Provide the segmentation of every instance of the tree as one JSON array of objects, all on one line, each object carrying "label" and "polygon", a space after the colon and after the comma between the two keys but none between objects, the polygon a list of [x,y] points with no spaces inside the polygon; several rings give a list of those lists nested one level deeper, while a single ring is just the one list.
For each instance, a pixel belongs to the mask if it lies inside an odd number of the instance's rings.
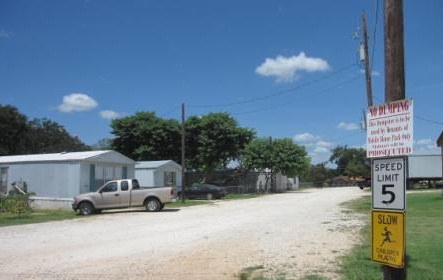
[{"label": "tree", "polygon": [[0,130],[2,135],[0,138],[0,156],[5,155],[9,155],[22,154],[26,153],[26,143],[25,141],[28,130],[27,117],[19,112],[17,108],[9,105],[4,106],[0,104]]},{"label": "tree", "polygon": [[[250,169],[255,169],[261,171],[268,169],[272,170],[273,173],[281,173],[284,175],[291,176],[300,175],[308,169],[310,160],[304,147],[298,145],[288,138],[272,140],[271,138],[259,138],[261,139],[256,139],[246,146],[243,152],[242,161],[245,168]],[[269,179],[267,175],[267,183]]]},{"label": "tree", "polygon": [[17,108],[9,105],[5,106],[0,105],[0,130],[2,133],[2,137],[0,137],[0,155],[17,155],[24,154],[65,152],[89,150],[90,147],[81,142],[78,137],[70,135],[63,126],[53,121],[46,119],[35,119],[28,121],[27,117],[19,112]]},{"label": "tree", "polygon": [[357,176],[363,176],[367,177],[370,176],[370,165],[366,158],[366,151],[362,148],[349,148],[346,146],[337,146],[332,152],[332,154],[329,160],[337,165],[336,171],[336,175]]},{"label": "tree", "polygon": [[45,119],[34,119],[28,123],[27,145],[28,149],[28,153],[48,153],[69,152],[84,151],[92,149],[83,143],[77,136],[71,136],[62,125],[50,120],[43,118]]},{"label": "tree", "polygon": [[160,160],[171,159],[181,164],[181,131],[179,122],[172,119],[169,120],[158,118],[154,112],[139,112],[134,115],[112,120],[111,124],[112,132],[115,136],[110,146],[117,151],[135,160]]},{"label": "tree", "polygon": [[237,121],[227,113],[210,113],[204,116],[192,116],[187,119],[186,124],[186,150],[187,166],[205,173],[205,182],[211,181],[212,173],[217,167],[225,167],[230,161],[238,158],[242,149],[253,139],[255,133],[251,129],[239,127]]},{"label": "tree", "polygon": [[98,139],[97,143],[93,144],[92,147],[93,150],[110,150],[112,149],[111,144],[112,146],[112,139],[110,138],[103,138],[99,140]]},{"label": "tree", "polygon": [[324,163],[320,163],[315,165],[311,165],[308,171],[305,175],[303,179],[304,179],[309,182],[312,182],[313,185],[317,187],[323,187],[327,181],[331,179],[334,175],[332,170],[326,167]]}]

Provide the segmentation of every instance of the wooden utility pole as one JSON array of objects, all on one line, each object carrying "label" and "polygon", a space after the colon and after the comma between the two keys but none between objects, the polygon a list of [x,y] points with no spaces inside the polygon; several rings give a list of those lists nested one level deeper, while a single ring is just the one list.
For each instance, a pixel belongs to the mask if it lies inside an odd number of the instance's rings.
[{"label": "wooden utility pole", "polygon": [[368,107],[369,107],[373,106],[373,102],[372,85],[371,77],[372,73],[370,65],[368,47],[368,37],[367,32],[366,17],[364,11],[362,14],[363,36],[363,51],[365,68],[366,84],[367,93]]},{"label": "wooden utility pole", "polygon": [[405,81],[404,58],[403,19],[403,0],[385,0],[384,15],[385,39],[385,101],[387,102],[405,99]]},{"label": "wooden utility pole", "polygon": [[181,107],[182,115],[182,120],[181,139],[181,155],[182,171],[182,175],[181,173],[182,179],[182,186],[181,197],[183,204],[185,201],[186,193],[185,195],[186,188],[185,167],[185,106],[183,102]]},{"label": "wooden utility pole", "polygon": [[[385,62],[385,101],[388,102],[405,99],[405,82],[404,59],[403,19],[403,0],[385,0],[384,11],[384,22]],[[395,268],[388,266],[382,266],[384,280],[406,280],[407,275],[406,264],[406,260],[404,268]]]}]

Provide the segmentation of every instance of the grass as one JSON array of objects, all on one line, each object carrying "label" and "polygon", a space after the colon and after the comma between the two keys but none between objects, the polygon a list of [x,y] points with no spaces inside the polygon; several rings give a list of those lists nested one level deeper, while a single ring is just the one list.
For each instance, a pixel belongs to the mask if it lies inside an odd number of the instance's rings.
[{"label": "grass", "polygon": [[194,206],[198,205],[202,205],[210,203],[209,201],[203,200],[194,200],[186,199],[183,203],[181,199],[177,199],[177,201],[170,203],[165,204],[165,208],[178,208]]},{"label": "grass", "polygon": [[302,278],[301,280],[328,280],[328,279],[322,276],[314,274],[310,274],[312,275],[307,275]]},{"label": "grass", "polygon": [[244,194],[229,194],[223,199],[228,200],[233,200],[246,199],[255,198],[261,196],[262,196],[262,194],[248,193]]},{"label": "grass", "polygon": [[[407,194],[406,225],[406,235],[407,269],[408,279],[430,279],[434,280],[443,279],[441,272],[443,249],[442,232],[443,234],[443,199],[440,192],[426,192],[426,193]],[[362,243],[351,251],[351,253],[343,258],[341,270],[343,280],[372,279],[382,279],[381,265],[371,261],[371,243],[370,212],[371,206],[370,197],[366,197],[352,202],[348,206],[357,211],[367,215],[368,225],[363,228],[362,233]]]},{"label": "grass", "polygon": [[[60,210],[37,210],[30,213],[22,214],[20,218],[17,214],[12,214],[4,212],[0,212],[0,227],[25,224],[40,223],[51,221],[55,221],[78,218],[79,217],[74,211]],[[186,207],[209,204],[214,202],[203,200],[190,200],[188,199],[183,203],[180,199],[173,203],[169,203],[165,205],[165,208],[170,209]],[[254,198],[260,195],[254,194],[230,194],[223,199],[225,200],[232,200]]]},{"label": "grass", "polygon": [[274,275],[270,278],[262,275],[266,272],[265,267],[261,266],[255,266],[253,267],[248,267],[242,270],[238,276],[239,280],[286,280],[286,278],[284,274]]},{"label": "grass", "polygon": [[3,212],[0,212],[0,227],[16,225],[28,224],[35,223],[41,223],[51,221],[56,221],[70,219],[78,218],[78,215],[74,211],[58,210],[38,210],[30,213],[24,214],[20,217],[16,214],[7,213]]}]

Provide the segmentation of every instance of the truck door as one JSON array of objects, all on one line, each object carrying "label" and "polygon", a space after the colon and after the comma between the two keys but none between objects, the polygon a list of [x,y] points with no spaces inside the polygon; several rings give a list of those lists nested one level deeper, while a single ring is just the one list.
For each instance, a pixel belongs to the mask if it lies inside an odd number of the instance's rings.
[{"label": "truck door", "polygon": [[118,184],[116,181],[112,181],[108,183],[100,190],[100,197],[97,201],[97,208],[109,208],[120,207],[120,194],[118,190]]},{"label": "truck door", "polygon": [[127,180],[124,180],[120,182],[120,207],[127,207],[131,205],[131,194],[129,190],[129,184]]}]

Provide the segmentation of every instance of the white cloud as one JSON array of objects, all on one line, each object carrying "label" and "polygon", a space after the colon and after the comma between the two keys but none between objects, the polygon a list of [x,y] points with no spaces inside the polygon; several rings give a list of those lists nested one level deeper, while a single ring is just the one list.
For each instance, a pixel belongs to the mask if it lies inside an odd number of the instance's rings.
[{"label": "white cloud", "polygon": [[3,30],[0,30],[0,39],[2,38],[6,38],[6,39],[10,38],[10,34]]},{"label": "white cloud", "polygon": [[109,110],[102,110],[104,111],[100,111],[100,114],[101,118],[109,120],[115,119],[120,117],[121,115],[122,114]]},{"label": "white cloud", "polygon": [[72,94],[64,96],[62,104],[58,106],[58,110],[61,112],[69,113],[70,112],[88,111],[98,106],[98,103],[92,98],[85,94],[79,93],[72,93]]},{"label": "white cloud", "polygon": [[278,56],[274,59],[275,58],[268,58],[259,66],[255,70],[256,73],[263,76],[272,76],[276,77],[278,82],[285,81],[292,81],[297,78],[298,72],[303,71],[310,72],[325,71],[331,68],[330,67],[327,61],[320,58],[307,57],[303,51],[299,55],[295,55],[290,57]]},{"label": "white cloud", "polygon": [[321,140],[320,140],[316,142],[316,145],[317,147],[328,148],[328,149],[333,147],[335,144],[333,143]]},{"label": "white cloud", "polygon": [[419,145],[433,145],[434,143],[435,142],[430,139],[418,139],[420,140],[416,140],[416,144]]},{"label": "white cloud", "polygon": [[414,142],[414,154],[419,154],[417,155],[424,154],[439,154],[441,153],[441,149],[438,147],[437,146],[436,141],[434,141],[430,139],[419,139],[415,141]]},{"label": "white cloud", "polygon": [[329,153],[330,151],[329,149],[324,147],[318,146],[313,150],[313,153],[318,154],[323,153],[321,154],[325,153]]},{"label": "white cloud", "polygon": [[295,142],[305,147],[311,160],[311,164],[315,164],[328,161],[331,154],[331,150],[335,147],[336,143],[329,142],[321,139],[321,137],[313,135],[307,132],[295,135],[293,138]]},{"label": "white cloud", "polygon": [[293,141],[305,143],[315,141],[319,139],[319,137],[317,136],[315,136],[309,133],[304,133],[296,135],[295,135],[293,139],[295,140]]},{"label": "white cloud", "polygon": [[359,128],[359,126],[357,124],[353,123],[340,122],[337,127],[340,129],[345,130],[358,130]]}]

